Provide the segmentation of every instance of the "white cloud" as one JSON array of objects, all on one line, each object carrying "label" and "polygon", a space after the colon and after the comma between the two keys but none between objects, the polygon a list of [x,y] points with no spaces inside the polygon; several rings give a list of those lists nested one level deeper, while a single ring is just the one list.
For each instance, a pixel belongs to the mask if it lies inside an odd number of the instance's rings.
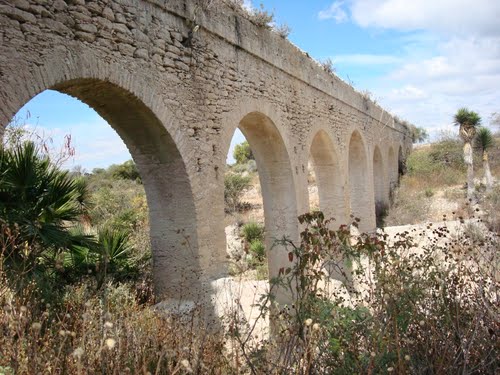
[{"label": "white cloud", "polygon": [[401,39],[397,58],[390,55],[348,55],[336,57],[352,64],[372,65],[377,63],[394,65],[394,70],[382,77],[377,77],[370,86],[370,90],[375,93],[384,107],[420,126],[426,127],[432,132],[444,129],[455,131],[451,124],[454,112],[461,106],[466,106],[480,113],[486,124],[491,113],[500,110],[500,28],[498,24],[500,17],[500,1],[484,0],[421,0],[417,1],[399,0],[350,0],[347,4],[352,21],[362,28],[374,28],[409,33],[392,35]]},{"label": "white cloud", "polygon": [[325,20],[332,19],[336,21],[337,23],[341,23],[347,21],[348,17],[347,13],[346,13],[342,7],[345,3],[342,1],[334,1],[328,8],[324,10],[321,10],[318,14],[318,18],[321,20]]},{"label": "white cloud", "polygon": [[498,20],[500,19],[500,1],[492,0],[420,0],[416,1],[402,0],[351,0],[350,8],[353,20],[363,27],[376,27],[388,29],[407,30],[432,30],[451,34],[470,35],[486,35],[499,34]]},{"label": "white cloud", "polygon": [[348,54],[346,55],[338,55],[331,58],[336,63],[341,63],[359,65],[382,65],[402,63],[402,58],[390,55],[363,54]]},{"label": "white cloud", "polygon": [[427,95],[425,91],[417,87],[411,85],[407,85],[401,88],[397,88],[392,90],[392,94],[396,97],[397,97],[402,100],[408,100],[421,99],[427,97]]}]

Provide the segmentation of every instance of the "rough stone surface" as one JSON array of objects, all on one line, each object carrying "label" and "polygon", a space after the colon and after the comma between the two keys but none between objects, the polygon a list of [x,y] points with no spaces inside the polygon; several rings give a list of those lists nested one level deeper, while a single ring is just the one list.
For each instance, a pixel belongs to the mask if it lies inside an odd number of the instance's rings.
[{"label": "rough stone surface", "polygon": [[[221,3],[208,9],[198,6],[196,1],[173,0],[63,1],[5,1],[0,7],[0,123],[4,127],[24,104],[43,90],[52,89],[74,96],[94,108],[118,132],[130,151],[143,178],[149,203],[155,284],[159,298],[187,301],[210,298],[210,282],[226,275],[227,266],[224,225],[224,174],[230,141],[237,126],[244,133],[256,156],[262,188],[268,246],[276,238],[298,239],[299,227],[296,216],[309,210],[307,180],[309,155],[316,173],[320,208],[337,218],[337,223],[348,223],[350,213],[361,218],[361,229],[373,230],[375,226],[375,200],[388,200],[390,190],[397,182],[401,163],[411,146],[408,130],[382,109],[375,105],[338,78],[323,71],[319,65],[276,33],[256,26]],[[269,255],[270,276],[274,276],[288,263],[286,250],[274,247]],[[198,32],[192,33],[194,18],[199,25]]]}]

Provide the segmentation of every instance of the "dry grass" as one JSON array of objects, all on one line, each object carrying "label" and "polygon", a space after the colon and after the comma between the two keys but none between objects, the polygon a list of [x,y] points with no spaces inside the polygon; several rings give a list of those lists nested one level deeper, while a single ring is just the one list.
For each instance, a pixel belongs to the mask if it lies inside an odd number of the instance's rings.
[{"label": "dry grass", "polygon": [[223,342],[221,338],[195,324],[196,319],[166,319],[157,314],[150,305],[140,305],[136,302],[134,294],[126,285],[108,286],[106,298],[96,294],[89,282],[67,288],[65,297],[59,304],[51,306],[33,296],[17,297],[4,290],[0,298],[2,308],[0,312],[0,373],[13,374],[162,374],[187,373],[194,371],[201,373],[223,374],[227,365],[223,352]]}]

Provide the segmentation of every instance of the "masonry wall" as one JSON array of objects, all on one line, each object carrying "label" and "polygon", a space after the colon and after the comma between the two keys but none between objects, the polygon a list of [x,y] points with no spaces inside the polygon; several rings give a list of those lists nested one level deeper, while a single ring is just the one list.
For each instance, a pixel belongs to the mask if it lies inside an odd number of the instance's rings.
[{"label": "masonry wall", "polygon": [[[91,106],[109,122],[126,143],[144,180],[150,212],[155,284],[160,298],[193,300],[209,295],[209,282],[226,273],[224,221],[223,179],[227,152],[235,129],[240,126],[255,151],[264,195],[267,238],[268,244],[284,235],[297,240],[299,231],[296,215],[308,211],[307,163],[315,135],[321,130],[323,140],[315,153],[322,174],[335,171],[319,188],[324,197],[325,211],[337,213],[339,223],[347,223],[353,206],[361,218],[361,229],[370,230],[375,226],[373,162],[375,146],[380,148],[386,200],[397,171],[399,148],[404,156],[412,146],[408,131],[386,112],[353,90],[350,86],[324,71],[304,53],[270,30],[259,28],[221,2],[204,9],[196,1],[122,0],[115,1],[55,0],[8,0],[0,4],[0,122],[3,127],[29,99],[46,89],[54,89],[73,95]],[[284,250],[276,249],[270,256],[270,269],[273,276],[288,262]],[[353,176],[364,179],[363,186],[350,187]]]}]

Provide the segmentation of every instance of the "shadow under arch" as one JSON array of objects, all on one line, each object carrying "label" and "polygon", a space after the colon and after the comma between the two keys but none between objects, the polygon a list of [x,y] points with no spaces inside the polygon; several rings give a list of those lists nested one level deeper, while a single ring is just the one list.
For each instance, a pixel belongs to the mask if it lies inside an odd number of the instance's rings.
[{"label": "shadow under arch", "polygon": [[269,278],[278,276],[280,268],[289,266],[288,253],[282,246],[275,246],[275,241],[285,237],[294,241],[298,238],[298,227],[296,195],[290,159],[285,144],[277,127],[269,117],[259,112],[250,112],[241,119],[238,126],[250,145],[256,161],[260,180],[264,207],[265,225],[266,236],[265,240],[268,251]]},{"label": "shadow under arch", "polygon": [[350,202],[350,207],[351,215],[360,219],[359,228],[361,232],[370,231],[375,228],[375,212],[373,200],[370,196],[371,191],[369,187],[371,179],[368,173],[368,159],[365,144],[360,133],[356,129],[351,135],[349,142],[348,161],[349,180]]},{"label": "shadow under arch", "polygon": [[[197,219],[190,181],[183,159],[175,142],[160,120],[147,105],[131,92],[109,81],[92,78],[77,78],[63,81],[48,87],[39,87],[39,93],[48,88],[69,95],[90,106],[111,125],[125,143],[135,162],[144,184],[148,205],[150,221],[150,236],[153,259],[153,276],[156,296],[158,300],[179,302],[181,300],[199,301],[205,294],[199,278],[202,271],[198,261]],[[28,100],[18,99],[17,110],[23,106]]]},{"label": "shadow under arch", "polygon": [[391,200],[392,198],[395,190],[397,186],[398,180],[398,163],[397,159],[395,155],[393,146],[390,146],[388,152],[388,166],[389,188],[389,196]]},{"label": "shadow under arch", "polygon": [[339,160],[333,142],[325,130],[319,130],[313,137],[310,148],[310,153],[317,182],[320,206],[320,210],[324,212],[326,217],[333,217],[338,225],[347,223],[345,200],[344,181],[339,164]]},{"label": "shadow under arch", "polygon": [[388,204],[387,199],[385,192],[385,177],[383,160],[381,152],[379,147],[375,146],[373,157],[373,178],[374,190],[375,212],[377,226],[380,226],[382,217],[386,209]]},{"label": "shadow under arch", "polygon": [[402,145],[399,145],[398,152],[398,159],[397,163],[398,169],[398,185],[400,177],[406,173],[406,163],[405,158],[403,154],[403,150]]}]

